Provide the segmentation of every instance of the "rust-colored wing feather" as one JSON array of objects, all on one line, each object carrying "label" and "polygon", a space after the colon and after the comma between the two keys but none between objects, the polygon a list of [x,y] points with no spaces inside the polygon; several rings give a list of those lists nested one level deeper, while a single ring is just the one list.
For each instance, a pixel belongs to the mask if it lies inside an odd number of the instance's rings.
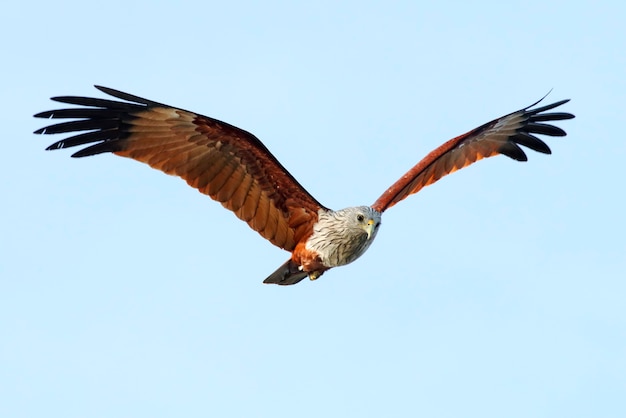
[{"label": "rust-colored wing feather", "polygon": [[570,101],[564,100],[558,102],[538,108],[530,109],[539,102],[520,110],[494,120],[462,135],[448,141],[430,153],[381,195],[372,207],[381,212],[391,207],[408,196],[437,181],[446,175],[472,164],[478,160],[502,154],[518,161],[527,161],[526,155],[519,145],[525,146],[533,150],[547,154],[551,153],[550,148],[533,134],[541,134],[551,136],[565,136],[566,132],[557,127],[543,122],[575,118],[571,113],[543,113]]},{"label": "rust-colored wing feather", "polygon": [[168,174],[179,176],[191,186],[219,202],[276,246],[292,252],[298,242],[308,236],[322,206],[305,190],[256,137],[245,131],[221,121],[107,88],[95,86],[100,90],[123,101],[71,96],[56,97],[51,100],[83,107],[40,112],[36,117],[57,119],[72,118],[77,120],[56,124],[37,130],[36,134],[79,133],[48,146],[49,150],[90,144],[76,153],[72,157],[83,157],[107,152],[141,161]]}]

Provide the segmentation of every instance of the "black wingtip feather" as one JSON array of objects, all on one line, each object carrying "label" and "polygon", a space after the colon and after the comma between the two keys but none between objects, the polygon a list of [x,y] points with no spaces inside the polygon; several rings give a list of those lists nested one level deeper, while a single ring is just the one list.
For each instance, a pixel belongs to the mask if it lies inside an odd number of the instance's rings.
[{"label": "black wingtip feather", "polygon": [[49,146],[46,150],[54,150],[63,148],[67,148],[102,141],[107,141],[122,137],[118,132],[111,130],[107,130],[103,131],[93,131],[73,136],[57,142]]},{"label": "black wingtip feather", "polygon": [[526,110],[529,114],[536,114],[544,112],[560,106],[570,101],[570,99],[566,99],[555,102],[538,108],[530,109],[530,108],[534,106],[540,102],[546,97],[544,95],[544,98],[527,107]]},{"label": "black wingtip feather", "polygon": [[74,158],[78,158],[95,155],[103,153],[114,152],[122,150],[119,141],[107,141],[105,142],[98,143],[78,151],[70,156]]},{"label": "black wingtip feather", "polygon": [[91,107],[122,110],[123,109],[136,109],[138,110],[145,109],[149,103],[138,102],[134,103],[129,103],[105,99],[77,96],[59,96],[55,97],[52,97],[51,100],[62,103]]},{"label": "black wingtip feather", "polygon": [[533,115],[530,116],[529,120],[535,122],[549,121],[564,120],[573,119],[575,116],[572,114],[564,112],[559,112],[555,113],[552,113]]},{"label": "black wingtip feather", "polygon": [[511,139],[516,143],[523,146],[527,147],[535,151],[546,154],[551,154],[551,151],[547,144],[538,138],[531,134],[526,132],[519,132]]},{"label": "black wingtip feather", "polygon": [[130,94],[114,89],[98,85],[94,85],[95,88],[109,95],[119,99],[148,106],[166,106],[161,103],[157,102],[134,95]]},{"label": "black wingtip feather", "polygon": [[39,130],[41,134],[48,134],[67,133],[81,131],[98,130],[103,131],[118,128],[120,124],[118,121],[109,119],[96,120],[92,119],[84,119],[82,120],[66,122],[55,124]]},{"label": "black wingtip feather", "polygon": [[36,118],[59,119],[77,119],[65,122],[57,123],[35,130],[35,134],[79,133],[49,145],[45,150],[54,150],[88,144],[92,145],[75,153],[72,157],[80,157],[102,153],[120,151],[121,147],[120,142],[129,135],[127,129],[134,112],[142,111],[151,106],[161,105],[159,103],[104,87],[96,86],[100,91],[124,101],[76,96],[55,96],[52,100],[63,103],[79,106],[79,107],[46,111],[35,114]]},{"label": "black wingtip feather", "polygon": [[43,112],[38,113],[34,115],[33,116],[33,117],[38,118],[50,118],[54,116],[55,111],[45,111]]},{"label": "black wingtip feather", "polygon": [[115,116],[120,112],[110,111],[106,112],[106,109],[96,108],[71,108],[67,109],[61,109],[42,112],[34,115],[33,117],[51,119],[67,119],[72,118],[79,119],[83,118],[98,119],[110,118]]},{"label": "black wingtip feather", "polygon": [[498,152],[515,160],[524,162],[528,160],[528,159],[525,153],[516,143],[512,142],[505,142],[498,150]]},{"label": "black wingtip feather", "polygon": [[566,132],[562,129],[553,125],[540,123],[529,122],[525,125],[524,130],[530,133],[541,134],[551,136],[566,136]]}]

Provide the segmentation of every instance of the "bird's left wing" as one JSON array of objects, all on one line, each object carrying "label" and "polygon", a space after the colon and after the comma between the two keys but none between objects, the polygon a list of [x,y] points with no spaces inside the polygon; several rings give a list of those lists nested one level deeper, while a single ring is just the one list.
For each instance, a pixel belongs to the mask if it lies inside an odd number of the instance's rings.
[{"label": "bird's left wing", "polygon": [[79,119],[51,125],[34,132],[39,134],[74,133],[74,135],[50,145],[47,149],[57,149],[84,145],[88,145],[72,156],[81,157],[108,152],[137,160],[169,174],[181,177],[191,186],[218,201],[274,245],[292,252],[298,242],[310,234],[322,205],[306,191],[254,135],[221,121],[108,88],[95,86],[100,90],[123,101],[73,96],[54,97],[55,101],[80,106],[38,113],[35,117],[59,119]]},{"label": "bird's left wing", "polygon": [[434,150],[412,168],[379,197],[372,207],[381,212],[391,207],[408,196],[437,181],[446,175],[472,164],[478,160],[502,154],[518,161],[526,161],[527,157],[520,145],[545,154],[551,154],[550,148],[534,134],[541,134],[551,136],[566,136],[565,131],[546,122],[575,118],[573,114],[561,112],[543,113],[569,102],[569,100],[563,100],[552,104],[532,109],[538,102],[525,108],[494,120],[448,141]]}]

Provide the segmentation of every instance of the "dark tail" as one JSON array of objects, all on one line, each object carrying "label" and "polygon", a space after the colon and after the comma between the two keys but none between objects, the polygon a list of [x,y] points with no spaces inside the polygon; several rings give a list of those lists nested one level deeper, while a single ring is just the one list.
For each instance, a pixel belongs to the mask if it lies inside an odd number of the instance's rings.
[{"label": "dark tail", "polygon": [[290,258],[273,273],[262,282],[268,284],[288,285],[292,285],[297,283],[307,277],[308,273],[300,270],[298,267]]}]

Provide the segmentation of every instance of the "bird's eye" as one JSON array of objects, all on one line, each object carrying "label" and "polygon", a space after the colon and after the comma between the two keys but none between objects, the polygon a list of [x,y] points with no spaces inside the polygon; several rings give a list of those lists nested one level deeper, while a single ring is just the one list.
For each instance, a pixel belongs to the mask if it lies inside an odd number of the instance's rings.
[{"label": "bird's eye", "polygon": [[358,216],[357,214],[357,219],[360,223],[361,222],[364,220],[364,215],[360,214]]}]

